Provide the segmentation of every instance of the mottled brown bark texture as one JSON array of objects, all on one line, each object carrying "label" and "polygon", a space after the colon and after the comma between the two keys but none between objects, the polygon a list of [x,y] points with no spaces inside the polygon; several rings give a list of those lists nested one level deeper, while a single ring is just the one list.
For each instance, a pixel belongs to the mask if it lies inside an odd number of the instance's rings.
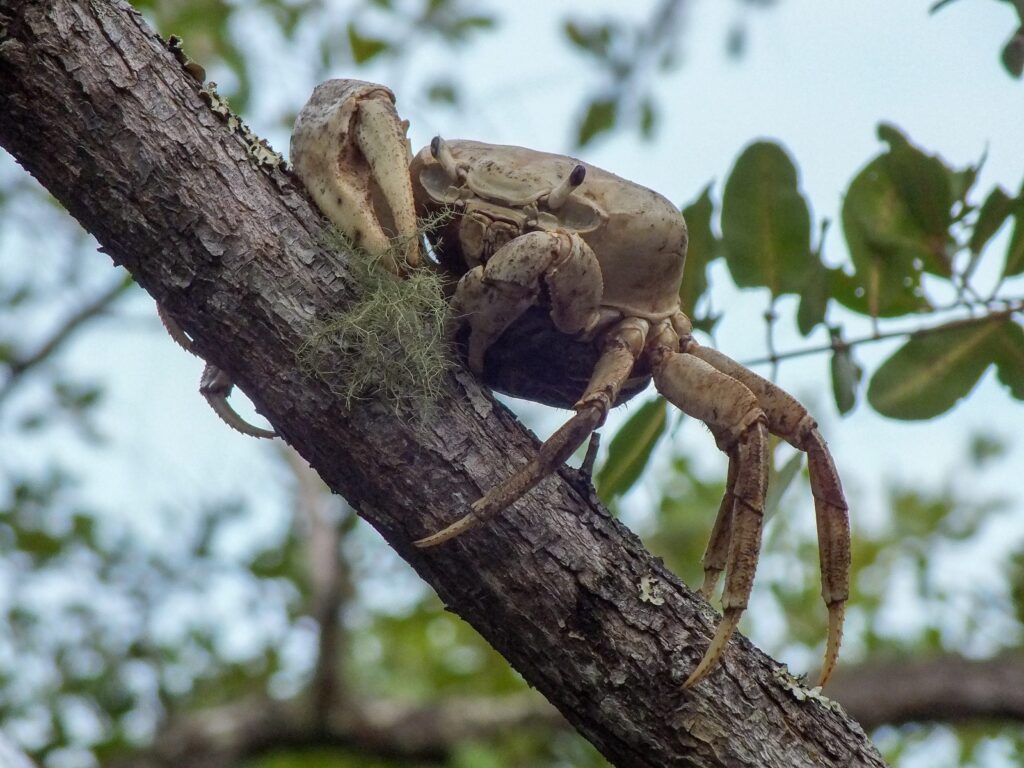
[{"label": "mottled brown bark texture", "polygon": [[[436,418],[420,425],[370,401],[347,411],[325,382],[301,374],[295,356],[316,319],[353,299],[344,258],[322,246],[324,221],[288,171],[257,166],[244,143],[198,96],[199,87],[128,4],[111,0],[0,0],[0,141],[196,340],[197,351],[229,373],[283,437],[303,455],[335,491],[345,496],[461,617],[470,622],[614,764],[622,766],[879,766],[883,762],[860,728],[837,709],[798,695],[777,664],[740,637],[731,643],[721,667],[693,691],[679,688],[707,645],[717,616],[600,506],[587,484],[566,468],[494,522],[440,549],[420,553],[409,543],[463,514],[468,504],[535,452],[537,441],[468,374],[454,375]],[[641,601],[644,577],[661,583],[663,604]]]}]

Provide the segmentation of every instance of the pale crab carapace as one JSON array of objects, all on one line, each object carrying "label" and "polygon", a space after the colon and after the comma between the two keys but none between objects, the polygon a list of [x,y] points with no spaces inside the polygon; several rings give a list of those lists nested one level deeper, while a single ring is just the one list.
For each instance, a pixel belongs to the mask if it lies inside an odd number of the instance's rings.
[{"label": "pale crab carapace", "polygon": [[[413,157],[390,89],[355,80],[332,80],[319,85],[298,116],[291,141],[291,162],[321,212],[353,243],[397,273],[440,266],[459,281],[453,297],[454,316],[461,318],[467,365],[493,387],[514,395],[573,409],[576,413],[540,447],[535,458],[474,503],[470,512],[446,528],[415,542],[421,548],[442,544],[502,511],[562,464],[604,421],[610,409],[654,381],[657,390],[684,413],[705,423],[729,459],[727,485],[703,560],[705,576],[700,592],[709,600],[724,571],[723,616],[706,652],[683,685],[692,686],[704,677],[718,661],[748,602],[760,550],[769,459],[769,434],[777,435],[807,454],[818,529],[822,592],[828,611],[828,632],[821,682],[828,679],[836,663],[848,590],[850,538],[847,506],[832,458],[814,420],[790,394],[717,351],[696,342],[678,300],[687,246],[687,229],[678,208],[657,193],[576,159],[517,147],[437,139]],[[438,266],[421,257],[416,220],[447,210],[446,223],[429,235]],[[543,338],[546,351],[528,349],[530,338]],[[553,363],[538,365],[527,362],[534,353]]]}]

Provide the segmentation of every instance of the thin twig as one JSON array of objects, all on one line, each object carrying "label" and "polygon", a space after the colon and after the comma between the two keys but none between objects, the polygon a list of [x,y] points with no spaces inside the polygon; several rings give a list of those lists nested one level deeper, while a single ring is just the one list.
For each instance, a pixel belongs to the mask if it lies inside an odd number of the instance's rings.
[{"label": "thin twig", "polygon": [[850,340],[833,341],[828,344],[776,354],[743,362],[745,366],[753,366],[770,364],[774,365],[781,361],[801,357],[842,349],[847,349],[861,344],[903,337],[914,338],[973,324],[980,322],[1011,317],[1014,313],[1024,312],[1024,301],[1009,306],[1003,310],[991,313],[981,318],[973,317],[956,320],[934,326],[910,330],[908,329],[874,334]]},{"label": "thin twig", "polygon": [[112,285],[76,310],[33,352],[24,356],[16,356],[7,364],[8,376],[0,390],[0,403],[10,394],[25,374],[54,355],[68,340],[76,330],[89,320],[105,312],[113,302],[134,283],[122,277]]}]

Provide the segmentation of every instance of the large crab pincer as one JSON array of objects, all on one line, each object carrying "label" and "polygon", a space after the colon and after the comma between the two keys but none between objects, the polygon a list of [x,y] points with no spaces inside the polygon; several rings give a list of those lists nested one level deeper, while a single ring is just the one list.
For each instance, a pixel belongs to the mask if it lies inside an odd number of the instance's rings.
[{"label": "large crab pincer", "polygon": [[[684,685],[691,686],[703,678],[719,659],[748,602],[760,549],[769,461],[769,434],[776,434],[807,454],[819,536],[822,591],[830,619],[821,683],[828,679],[836,662],[848,589],[850,539],[847,506],[831,456],[814,420],[792,396],[724,355],[696,342],[678,300],[688,237],[679,209],[655,192],[572,158],[513,147],[436,139],[410,161],[404,125],[395,111],[391,91],[374,84],[343,80],[320,84],[298,118],[292,140],[292,162],[316,202],[329,219],[363,249],[386,259],[396,238],[406,245],[404,263],[384,262],[399,273],[419,264],[415,218],[446,210],[455,213],[432,239],[441,266],[460,279],[452,303],[465,328],[465,351],[469,367],[493,386],[511,394],[573,408],[576,414],[541,446],[535,458],[472,505],[470,512],[447,528],[415,543],[422,548],[438,545],[495,516],[555,470],[603,423],[610,409],[652,380],[659,392],[684,413],[705,423],[729,459],[727,486],[703,561],[705,579],[700,592],[709,599],[724,572],[723,617],[707,651]],[[584,362],[585,370],[572,370],[569,364],[531,367],[521,346],[528,327],[557,349],[558,360]]]}]

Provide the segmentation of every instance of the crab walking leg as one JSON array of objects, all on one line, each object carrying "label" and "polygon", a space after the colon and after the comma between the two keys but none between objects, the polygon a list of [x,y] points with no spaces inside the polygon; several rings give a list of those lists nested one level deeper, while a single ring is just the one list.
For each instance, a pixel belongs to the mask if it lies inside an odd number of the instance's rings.
[{"label": "crab walking leg", "polygon": [[276,432],[260,428],[250,424],[246,421],[230,406],[227,399],[234,385],[229,376],[221,369],[211,364],[207,364],[202,372],[199,390],[216,414],[229,426],[241,433],[255,438],[272,438],[277,436]]},{"label": "crab walking leg", "polygon": [[158,317],[165,329],[171,337],[181,348],[190,353],[195,354],[192,340],[184,331],[178,323],[168,314],[161,304],[157,303],[156,306]]},{"label": "crab walking leg", "polygon": [[779,387],[717,351],[691,342],[686,351],[747,386],[754,394],[767,417],[769,430],[807,454],[809,473],[818,530],[822,593],[829,615],[828,638],[819,685],[824,685],[834,670],[842,637],[845,602],[848,598],[851,557],[851,539],[848,508],[831,454],[813,419],[798,401]]},{"label": "crab walking leg", "polygon": [[537,231],[519,236],[502,246],[482,265],[465,274],[459,283],[453,303],[453,314],[471,316],[471,330],[468,345],[468,364],[476,374],[483,373],[485,352],[522,313],[538,302],[545,287],[550,297],[552,321],[559,330],[569,334],[589,330],[598,322],[603,286],[600,266],[594,253],[578,234],[572,233]]},{"label": "crab walking leg", "polygon": [[702,559],[702,564],[704,571],[704,579],[699,592],[708,602],[712,598],[720,576],[726,567],[728,555],[733,511],[735,504],[735,487],[737,472],[737,461],[735,456],[730,453],[726,491],[721,502],[707,547]]},{"label": "crab walking leg", "polygon": [[[272,438],[277,436],[276,432],[260,428],[246,422],[231,406],[227,399],[232,389],[233,384],[227,374],[217,367],[206,362],[200,382],[200,391],[216,414],[229,426],[242,434],[259,438]],[[169,316],[161,305],[157,304],[158,317],[173,340],[188,352],[195,354],[192,341],[174,319]]]},{"label": "crab walking leg", "polygon": [[728,536],[726,579],[722,597],[723,617],[705,654],[683,686],[689,688],[704,678],[721,656],[748,603],[760,550],[766,488],[768,447],[765,416],[752,392],[741,383],[692,355],[675,352],[661,345],[653,353],[654,379],[657,389],[683,412],[707,424],[721,447],[730,454],[735,476],[732,486],[733,506],[730,523],[725,527],[721,511],[709,549],[718,554]]},{"label": "crab walking leg", "polygon": [[401,271],[391,252],[391,235],[402,238],[406,261],[411,267],[419,262],[411,184],[408,171],[409,150],[404,127],[395,110],[393,93],[382,86],[355,80],[332,80],[319,84],[300,112],[292,134],[290,154],[295,170],[319,208],[336,227],[359,247],[382,258],[385,267],[395,272]]},{"label": "crab walking leg", "polygon": [[421,548],[432,547],[454,538],[497,514],[520,498],[564,463],[595,429],[601,425],[617,397],[623,383],[628,379],[636,360],[643,348],[648,326],[647,321],[631,318],[623,321],[609,335],[585,393],[575,407],[577,413],[542,445],[537,454],[525,467],[494,488],[471,506],[472,512],[439,532],[413,543]]}]

